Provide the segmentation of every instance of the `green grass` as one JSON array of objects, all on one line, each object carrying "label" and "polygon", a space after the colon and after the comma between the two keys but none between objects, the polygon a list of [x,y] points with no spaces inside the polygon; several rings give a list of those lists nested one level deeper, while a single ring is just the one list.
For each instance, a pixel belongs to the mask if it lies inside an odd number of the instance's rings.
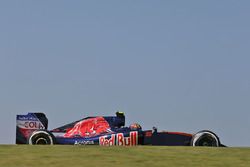
[{"label": "green grass", "polygon": [[89,146],[40,146],[18,145],[0,145],[0,167],[74,167],[98,167],[102,166],[115,167],[119,166],[120,167],[161,167],[165,166],[172,167],[208,167],[212,166],[221,167],[250,167],[250,148],[215,148],[181,147],[164,147],[149,146],[127,147],[111,147]]}]

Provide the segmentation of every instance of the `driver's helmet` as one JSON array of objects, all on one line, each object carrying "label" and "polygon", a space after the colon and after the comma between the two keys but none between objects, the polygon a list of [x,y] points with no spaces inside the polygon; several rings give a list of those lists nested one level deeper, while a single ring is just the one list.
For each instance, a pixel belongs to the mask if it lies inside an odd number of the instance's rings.
[{"label": "driver's helmet", "polygon": [[138,130],[142,129],[140,125],[138,123],[134,123],[132,124],[128,127],[132,130]]}]

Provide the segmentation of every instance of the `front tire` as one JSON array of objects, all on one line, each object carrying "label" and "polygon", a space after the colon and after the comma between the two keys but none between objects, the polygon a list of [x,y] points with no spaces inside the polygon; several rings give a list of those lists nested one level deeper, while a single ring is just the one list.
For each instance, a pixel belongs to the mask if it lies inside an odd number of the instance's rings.
[{"label": "front tire", "polygon": [[56,142],[55,141],[53,134],[50,133],[50,132],[42,130],[37,130],[39,131],[34,131],[30,137],[29,138],[28,143],[31,145],[52,145]]},{"label": "front tire", "polygon": [[219,147],[221,145],[220,142],[219,138],[218,137],[215,133],[212,132],[207,130],[202,130],[204,131],[201,131],[193,135],[191,142],[191,146],[198,146],[215,147]]}]

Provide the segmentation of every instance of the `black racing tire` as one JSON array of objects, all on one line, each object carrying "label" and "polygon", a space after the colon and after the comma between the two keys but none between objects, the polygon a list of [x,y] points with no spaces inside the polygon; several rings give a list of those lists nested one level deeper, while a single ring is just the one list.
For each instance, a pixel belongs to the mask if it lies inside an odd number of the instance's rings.
[{"label": "black racing tire", "polygon": [[202,130],[204,131],[200,131],[193,135],[192,139],[191,140],[191,146],[200,146],[213,147],[217,147],[221,146],[221,144],[219,138],[216,134],[212,132],[207,130]]},{"label": "black racing tire", "polygon": [[49,132],[45,130],[36,130],[38,131],[34,131],[29,138],[28,143],[28,144],[33,145],[51,145],[55,144],[55,138],[52,133]]}]

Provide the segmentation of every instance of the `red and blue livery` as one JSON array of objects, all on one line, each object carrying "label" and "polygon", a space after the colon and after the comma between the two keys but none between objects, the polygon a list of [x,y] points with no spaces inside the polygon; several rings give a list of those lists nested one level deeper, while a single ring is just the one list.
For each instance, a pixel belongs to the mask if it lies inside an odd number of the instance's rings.
[{"label": "red and blue livery", "polygon": [[112,146],[125,146],[148,145],[184,146],[209,146],[216,147],[223,146],[216,134],[210,131],[206,130],[201,131],[195,134],[192,134],[180,132],[158,132],[156,128],[152,130],[142,130],[141,126],[136,123],[126,127],[125,124],[125,114],[117,111],[116,116],[103,116],[87,117],[48,131],[48,119],[44,113],[29,113],[25,115],[17,115],[16,120],[16,144],[27,144],[34,145],[43,144],[48,145],[57,144],[80,145],[89,145]]}]

